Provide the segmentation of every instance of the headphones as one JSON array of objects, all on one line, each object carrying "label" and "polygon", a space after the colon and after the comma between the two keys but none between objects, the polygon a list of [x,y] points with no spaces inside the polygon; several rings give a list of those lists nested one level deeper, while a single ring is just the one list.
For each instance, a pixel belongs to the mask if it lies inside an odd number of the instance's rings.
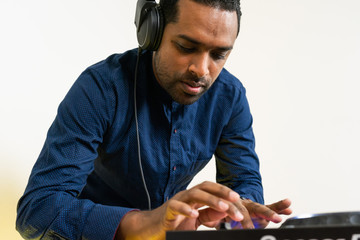
[{"label": "headphones", "polygon": [[140,49],[145,50],[157,50],[160,44],[162,37],[164,25],[163,13],[162,12],[159,4],[157,4],[155,0],[138,0],[136,10],[135,19],[135,23],[137,31],[137,38]]},{"label": "headphones", "polygon": [[139,46],[137,59],[135,68],[134,91],[134,110],[136,129],[136,133],[139,167],[140,171],[142,180],[148,203],[148,210],[152,210],[151,204],[151,200],[150,196],[145,179],[142,164],[140,147],[140,140],[137,113],[137,87],[138,70],[139,62],[142,50],[150,50],[154,51],[158,49],[162,38],[164,25],[163,15],[159,4],[157,4],[155,0],[138,0],[136,8],[135,18],[135,22],[137,33],[137,38]]}]

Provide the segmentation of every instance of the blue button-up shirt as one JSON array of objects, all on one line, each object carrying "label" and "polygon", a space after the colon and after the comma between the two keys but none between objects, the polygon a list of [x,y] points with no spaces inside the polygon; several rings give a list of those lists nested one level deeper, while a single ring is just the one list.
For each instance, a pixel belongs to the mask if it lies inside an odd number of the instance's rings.
[{"label": "blue button-up shirt", "polygon": [[[18,205],[17,230],[27,239],[43,237],[47,239],[113,239],[117,227],[123,216],[132,209],[148,209],[148,203],[141,176],[137,150],[136,127],[134,117],[134,76],[137,51],[132,50],[122,54],[115,54],[103,61],[90,67],[80,75],[60,105],[56,118],[50,128],[43,148],[33,169],[25,192]],[[158,207],[178,192],[185,189],[192,179],[208,162],[215,154],[217,171],[217,182],[226,185],[245,197],[263,204],[263,195],[258,158],[254,150],[254,138],[252,128],[252,120],[244,88],[239,80],[223,69],[211,88],[196,102],[190,105],[181,105],[175,102],[171,98],[158,84],[153,74],[151,52],[146,52],[140,59],[139,73],[137,87],[137,106],[142,166],[153,209]]]}]

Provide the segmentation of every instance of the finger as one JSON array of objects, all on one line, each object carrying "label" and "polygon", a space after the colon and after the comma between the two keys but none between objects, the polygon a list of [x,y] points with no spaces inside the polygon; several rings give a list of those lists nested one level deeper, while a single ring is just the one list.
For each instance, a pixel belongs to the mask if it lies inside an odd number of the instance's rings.
[{"label": "finger", "polygon": [[206,209],[199,210],[199,218],[198,216],[199,222],[200,224],[209,227],[214,227],[220,224],[220,223],[227,215],[227,213],[223,212],[219,212],[211,208],[204,208]]},{"label": "finger", "polygon": [[235,202],[239,200],[240,199],[240,195],[234,191],[227,187],[223,185],[217,183],[206,181],[202,183],[197,185],[194,187],[192,188],[197,188],[202,189],[202,190],[231,202]]},{"label": "finger", "polygon": [[244,221],[246,222],[249,217],[248,218],[248,213],[246,209],[243,205],[239,205],[239,202],[241,201],[238,201],[234,203],[230,203],[229,201],[229,208],[227,211],[228,215],[232,220],[237,221]]},{"label": "finger", "polygon": [[274,203],[266,206],[268,207],[279,214],[281,214],[290,215],[292,212],[293,211],[289,208],[291,204],[291,201],[289,199],[285,199]]},{"label": "finger", "polygon": [[268,206],[253,202],[250,200],[249,199],[241,201],[245,204],[248,211],[251,217],[255,218],[264,219],[268,221],[272,221],[273,222],[278,223],[282,221],[282,218],[273,210]]},{"label": "finger", "polygon": [[199,218],[202,223],[209,222],[211,222],[224,219],[227,215],[228,214],[224,212],[220,212],[215,210],[211,208],[204,208],[206,209],[199,210]]},{"label": "finger", "polygon": [[292,213],[292,209],[288,208],[289,209],[285,209],[283,210],[278,212],[278,214],[287,215],[291,215]]},{"label": "finger", "polygon": [[258,218],[264,219],[268,221],[270,221],[276,223],[280,223],[282,220],[281,216],[280,216],[274,211],[270,209],[265,206],[261,207],[259,207],[257,212],[254,212],[254,215]]},{"label": "finger", "polygon": [[193,189],[183,191],[180,195],[173,197],[179,201],[186,203],[193,206],[198,205],[205,205],[210,207],[218,211],[223,212],[227,211],[229,209],[229,205],[228,202],[217,196],[203,190],[199,188],[191,188]]},{"label": "finger", "polygon": [[232,203],[216,196],[206,191],[206,187],[198,187],[194,188],[182,192],[177,196],[175,198],[188,204],[195,208],[194,206],[201,205],[205,205],[219,212],[225,212],[233,219],[237,221],[244,220],[242,215],[236,206]]},{"label": "finger", "polygon": [[243,215],[243,219],[240,221],[241,225],[237,224],[236,226],[235,224],[235,228],[253,229],[254,229],[254,226],[252,221],[251,216],[248,210],[242,203],[242,201],[239,201],[235,203],[235,204],[239,212]]},{"label": "finger", "polygon": [[174,220],[178,215],[182,215],[186,217],[193,218],[195,218],[199,216],[199,212],[195,209],[194,209],[189,205],[183,202],[173,199],[172,199],[168,201],[168,204],[166,214],[166,220]]}]

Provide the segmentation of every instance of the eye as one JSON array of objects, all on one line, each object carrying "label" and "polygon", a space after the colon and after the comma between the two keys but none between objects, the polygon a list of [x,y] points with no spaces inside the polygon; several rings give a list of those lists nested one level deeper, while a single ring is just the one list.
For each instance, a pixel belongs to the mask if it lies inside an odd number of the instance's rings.
[{"label": "eye", "polygon": [[227,52],[212,52],[211,55],[214,60],[222,60],[226,58]]},{"label": "eye", "polygon": [[187,47],[184,46],[179,43],[176,43],[176,45],[179,50],[180,51],[184,53],[191,53],[195,52],[196,49],[195,48],[191,48]]}]

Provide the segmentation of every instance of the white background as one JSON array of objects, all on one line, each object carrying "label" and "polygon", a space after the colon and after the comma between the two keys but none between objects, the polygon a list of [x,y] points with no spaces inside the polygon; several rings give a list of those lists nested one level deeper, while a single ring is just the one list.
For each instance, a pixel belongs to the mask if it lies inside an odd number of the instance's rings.
[{"label": "white background", "polygon": [[[288,197],[293,201],[294,215],[310,213],[360,210],[359,172],[360,168],[359,140],[360,130],[360,94],[360,69],[360,1],[354,0],[242,0],[243,15],[240,34],[226,67],[241,80],[247,89],[247,93],[254,119],[254,129],[257,141],[256,149],[260,158],[266,203]],[[46,133],[55,116],[58,105],[80,73],[87,67],[105,58],[112,53],[118,53],[137,46],[134,23],[135,0],[32,0],[1,0],[0,5],[0,137],[0,189],[1,213],[8,212],[12,216],[2,214],[0,234],[8,234],[5,239],[17,239],[18,235],[14,232],[15,206],[24,189],[32,167],[42,147]],[[195,180],[194,184],[204,180],[214,180],[215,174],[213,160]]]}]

